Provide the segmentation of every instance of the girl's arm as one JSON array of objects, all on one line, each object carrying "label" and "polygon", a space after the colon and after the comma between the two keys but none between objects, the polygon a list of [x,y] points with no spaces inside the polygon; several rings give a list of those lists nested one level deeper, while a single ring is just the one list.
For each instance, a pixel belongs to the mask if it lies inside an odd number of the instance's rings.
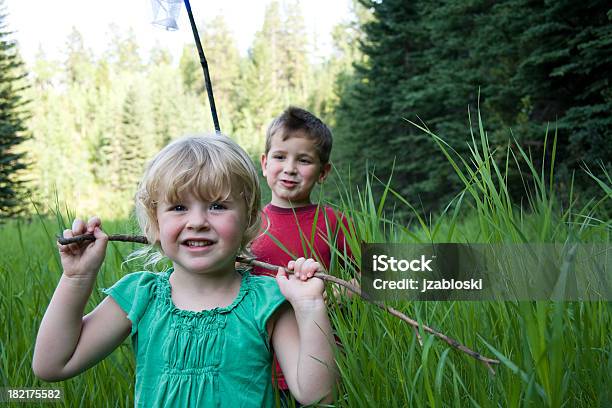
[{"label": "girl's arm", "polygon": [[107,297],[89,314],[83,318],[83,312],[94,285],[97,274],[105,255],[107,237],[100,228],[100,219],[92,218],[86,226],[81,220],[75,220],[72,230],[66,230],[63,236],[68,237],[82,234],[86,232],[93,233],[96,237],[96,241],[79,244],[59,245],[62,264],[64,271],[41,323],[36,341],[32,366],[36,376],[47,381],[58,381],[72,377],[94,365],[115,349],[130,334],[131,324],[125,313],[112,298]]},{"label": "girl's arm", "polygon": [[274,324],[272,342],[277,358],[293,396],[302,404],[314,403],[331,397],[331,393],[336,376],[333,347],[335,343],[323,296],[324,285],[321,279],[310,279],[319,268],[319,264],[311,259],[301,258],[288,264],[288,269],[294,269],[294,274],[288,278],[283,268],[279,268],[277,279],[281,291],[292,305],[281,310]]}]

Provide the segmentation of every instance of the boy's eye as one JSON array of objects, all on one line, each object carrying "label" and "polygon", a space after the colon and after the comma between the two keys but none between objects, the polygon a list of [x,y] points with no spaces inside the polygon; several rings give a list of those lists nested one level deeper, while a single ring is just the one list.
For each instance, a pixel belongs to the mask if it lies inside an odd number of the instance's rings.
[{"label": "boy's eye", "polygon": [[284,159],[284,156],[280,154],[274,154],[273,156],[272,154],[273,159],[280,160]]},{"label": "boy's eye", "polygon": [[312,160],[305,158],[301,158],[299,161],[302,163],[307,164],[311,164],[312,162]]}]

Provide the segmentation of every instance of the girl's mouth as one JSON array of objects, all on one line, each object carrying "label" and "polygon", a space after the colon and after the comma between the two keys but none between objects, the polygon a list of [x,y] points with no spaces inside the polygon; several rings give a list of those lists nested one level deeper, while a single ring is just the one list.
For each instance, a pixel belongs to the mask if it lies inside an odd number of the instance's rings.
[{"label": "girl's mouth", "polygon": [[191,248],[206,247],[212,245],[213,243],[212,241],[204,240],[188,240],[183,243],[183,244]]}]

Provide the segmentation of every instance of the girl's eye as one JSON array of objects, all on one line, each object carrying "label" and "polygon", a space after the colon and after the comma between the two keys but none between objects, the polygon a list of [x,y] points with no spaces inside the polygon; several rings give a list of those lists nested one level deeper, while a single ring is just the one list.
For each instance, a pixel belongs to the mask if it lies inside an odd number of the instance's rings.
[{"label": "girl's eye", "polygon": [[215,202],[213,203],[211,203],[209,208],[212,210],[220,211],[221,210],[225,210],[227,207],[223,204]]},{"label": "girl's eye", "polygon": [[181,204],[177,205],[176,205],[171,208],[173,212],[174,211],[185,211],[186,209],[187,208],[183,205],[179,205]]}]

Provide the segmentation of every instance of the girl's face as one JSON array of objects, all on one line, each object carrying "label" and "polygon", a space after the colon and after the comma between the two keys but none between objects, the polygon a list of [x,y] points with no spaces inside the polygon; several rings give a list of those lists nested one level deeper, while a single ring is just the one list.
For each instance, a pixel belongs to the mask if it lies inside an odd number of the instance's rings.
[{"label": "girl's face", "polygon": [[243,199],[233,194],[226,201],[211,202],[203,201],[191,193],[186,193],[176,202],[159,201],[157,208],[157,215],[160,243],[165,255],[172,260],[176,271],[191,273],[222,274],[234,271],[235,258],[240,248],[244,232],[247,226],[246,205]]}]

